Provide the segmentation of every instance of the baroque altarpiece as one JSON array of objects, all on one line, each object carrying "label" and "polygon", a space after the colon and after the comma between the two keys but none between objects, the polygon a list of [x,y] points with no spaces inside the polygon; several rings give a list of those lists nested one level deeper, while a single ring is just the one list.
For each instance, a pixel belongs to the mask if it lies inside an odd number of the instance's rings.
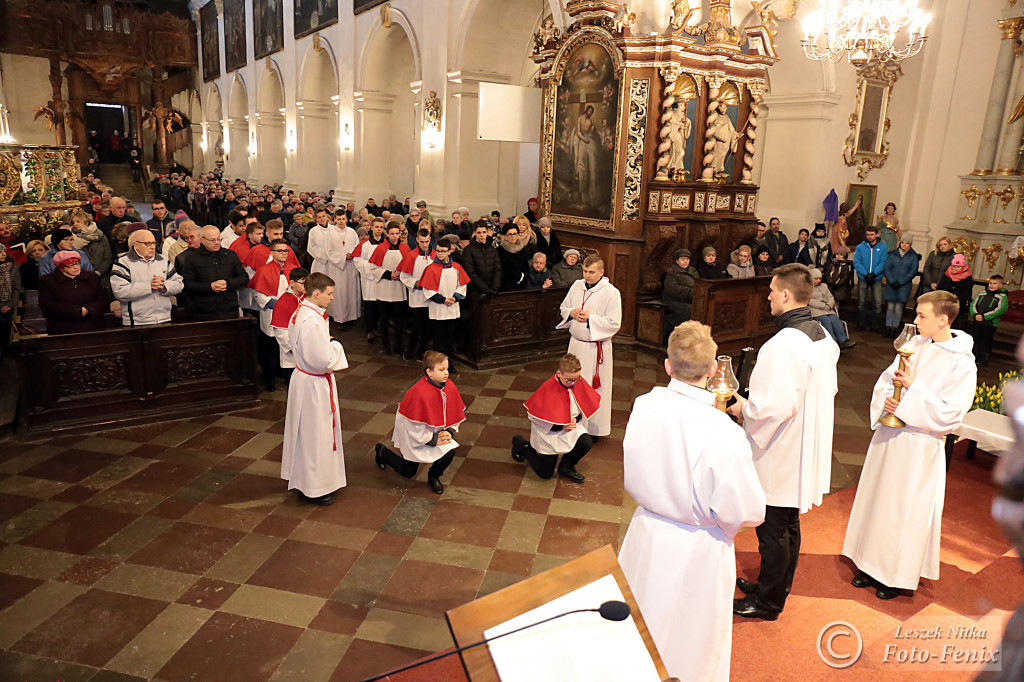
[{"label": "baroque altarpiece", "polygon": [[603,256],[610,281],[623,293],[623,334],[636,335],[638,301],[658,295],[662,277],[678,248],[689,248],[696,259],[704,246],[714,246],[723,265],[731,250],[756,231],[757,188],[752,179],[759,105],[766,87],[767,69],[778,60],[773,43],[773,11],[752,12],[753,21],[741,29],[731,23],[730,0],[712,0],[706,22],[700,22],[687,2],[672,1],[668,25],[662,33],[634,34],[636,16],[627,5],[598,1],[572,1],[564,8],[572,23],[561,33],[546,20],[535,39],[543,95],[540,202],[566,243]]}]

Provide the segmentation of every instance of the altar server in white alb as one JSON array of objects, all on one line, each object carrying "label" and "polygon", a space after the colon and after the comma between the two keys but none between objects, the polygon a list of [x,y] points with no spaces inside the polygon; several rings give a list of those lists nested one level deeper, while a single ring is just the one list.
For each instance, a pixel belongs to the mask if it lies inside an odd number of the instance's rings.
[{"label": "altar server in white alb", "polygon": [[[386,354],[401,350],[400,343],[408,293],[405,286],[400,280],[400,274],[397,269],[405,255],[412,250],[400,237],[401,226],[393,222],[386,226],[386,239],[374,249],[367,262],[366,267],[367,277],[374,281],[375,294],[380,321],[380,331],[383,349]],[[391,332],[392,324],[394,328],[394,338]]]},{"label": "altar server in white alb", "polygon": [[428,471],[428,486],[438,495],[445,490],[440,478],[453,460],[458,444],[453,438],[465,417],[465,406],[457,387],[449,378],[447,355],[434,351],[426,351],[423,358],[424,374],[405,394],[397,410],[392,440],[400,452],[400,456],[381,443],[375,445],[375,463],[382,470],[389,466],[406,478],[414,478],[421,463],[431,464]]},{"label": "altar server in white alb", "polygon": [[593,442],[586,430],[586,421],[598,410],[601,398],[581,374],[581,364],[575,356],[568,354],[559,361],[559,370],[536,390],[524,404],[531,424],[531,434],[529,442],[520,435],[513,435],[512,456],[517,462],[527,461],[536,474],[543,479],[551,478],[557,468],[558,474],[576,483],[583,483],[585,478],[575,467],[591,449]]},{"label": "altar server in white alb", "polygon": [[[454,235],[449,235],[440,239],[436,245],[434,262],[424,268],[419,284],[428,303],[429,329],[433,347],[451,357],[454,351],[454,344],[460,313],[460,302],[465,299],[470,278],[460,264],[453,262],[451,255],[458,238]],[[453,363],[449,359],[449,372],[453,374],[458,373]]]},{"label": "altar server in white alb", "polygon": [[334,282],[323,273],[312,273],[305,281],[306,298],[300,304],[289,325],[289,340],[295,363],[289,386],[283,447],[281,477],[289,482],[289,489],[297,489],[306,501],[323,506],[333,504],[333,493],[346,485],[341,423],[336,384],[333,373],[349,367],[341,343],[330,337],[327,309],[333,298]]},{"label": "altar server in white alb", "polygon": [[613,373],[612,356],[613,351],[611,339],[619,331],[621,324],[621,294],[604,275],[604,262],[599,256],[590,256],[583,262],[584,279],[573,283],[561,305],[562,322],[556,328],[569,330],[571,336],[567,352],[574,355],[581,361],[582,374],[601,397],[601,405],[593,417],[588,420],[587,431],[592,436],[608,436],[611,431],[611,410]]},{"label": "altar server in white alb", "polygon": [[669,674],[680,679],[728,681],[731,650],[732,607],[736,570],[733,538],[741,528],[762,523],[765,512],[765,497],[751,459],[751,449],[742,429],[714,407],[714,395],[704,388],[707,378],[714,374],[717,347],[707,326],[691,320],[677,327],[670,336],[665,369],[671,378],[667,387],[658,387],[635,400],[623,443],[624,487],[638,503],[618,559]]},{"label": "altar server in white alb", "polygon": [[[842,553],[853,560],[859,570],[851,583],[857,587],[876,587],[876,596],[886,600],[900,595],[902,590],[916,590],[920,579],[939,579],[941,522],[945,489],[945,436],[955,431],[973,404],[977,379],[972,337],[968,333],[950,328],[960,309],[957,297],[949,292],[933,291],[918,297],[916,323],[919,334],[909,343],[913,351],[907,371],[898,371],[898,358],[881,375],[875,385],[870,408],[870,419],[874,432],[859,481]],[[906,423],[902,428],[888,427],[877,421],[888,411]],[[903,383],[904,391],[900,400],[894,400],[894,377]]]},{"label": "altar server in white alb", "polygon": [[[360,313],[359,274],[354,264],[350,262],[359,241],[357,234],[344,220],[332,223],[324,209],[317,209],[315,213],[316,224],[309,229],[307,251],[313,257],[312,272],[320,272],[328,275],[336,282],[334,299],[328,310],[329,317],[335,322],[341,324],[357,319]],[[339,211],[340,216],[344,217],[344,211]]]},{"label": "altar server in white alb", "polygon": [[409,336],[403,354],[404,359],[411,361],[420,359],[426,349],[429,316],[427,295],[420,285],[420,280],[426,267],[433,263],[436,255],[435,251],[431,248],[431,230],[425,227],[418,229],[415,237],[417,248],[406,255],[398,266],[401,281],[408,289],[407,327],[409,328]]},{"label": "altar server in white alb", "polygon": [[376,292],[379,276],[375,279],[371,275],[372,266],[368,262],[375,249],[384,241],[384,230],[385,222],[383,218],[376,217],[371,222],[370,233],[367,238],[360,242],[353,252],[353,261],[360,278],[360,288],[363,305],[363,314],[368,342],[373,342],[376,338],[376,333],[380,317],[379,309]]},{"label": "altar server in white alb", "polygon": [[738,578],[737,587],[748,596],[734,601],[734,613],[744,617],[776,620],[782,611],[792,586],[800,548],[800,515],[820,503],[830,489],[832,444],[839,347],[812,316],[808,304],[814,290],[810,270],[802,264],[788,264],[774,270],[769,293],[770,310],[780,331],[761,347],[750,378],[749,401],[737,395],[737,402],[728,408],[731,415],[744,417],[743,427],[752,447],[754,465],[768,501],[764,521],[757,529],[761,561],[757,584]]}]

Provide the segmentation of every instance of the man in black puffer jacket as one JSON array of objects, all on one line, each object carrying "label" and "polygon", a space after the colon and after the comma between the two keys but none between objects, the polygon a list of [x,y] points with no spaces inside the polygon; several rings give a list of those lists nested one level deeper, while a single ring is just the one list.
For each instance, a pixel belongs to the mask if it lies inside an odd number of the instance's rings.
[{"label": "man in black puffer jacket", "polygon": [[499,255],[487,235],[487,228],[483,225],[476,225],[470,243],[463,249],[458,262],[470,277],[469,290],[481,294],[493,295],[500,289],[502,274],[502,269]]},{"label": "man in black puffer jacket", "polygon": [[675,254],[675,261],[665,274],[662,297],[662,302],[669,311],[664,317],[663,332],[667,335],[678,325],[690,319],[694,285],[695,281],[698,277],[696,269],[691,265],[691,252],[687,249],[678,249]]},{"label": "man in black puffer jacket", "polygon": [[181,254],[181,272],[190,307],[188,311],[191,319],[199,321],[238,317],[238,290],[248,285],[249,278],[238,256],[234,251],[221,247],[220,232],[216,227],[207,226],[202,229],[201,246]]}]

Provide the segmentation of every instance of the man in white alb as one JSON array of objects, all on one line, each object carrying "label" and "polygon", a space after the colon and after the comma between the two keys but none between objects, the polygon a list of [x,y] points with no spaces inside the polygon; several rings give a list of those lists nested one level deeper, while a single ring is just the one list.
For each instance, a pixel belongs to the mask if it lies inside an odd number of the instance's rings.
[{"label": "man in white alb", "polygon": [[582,374],[601,397],[600,407],[588,421],[587,430],[591,436],[608,436],[611,431],[611,413],[613,369],[612,360],[612,337],[618,332],[621,325],[621,294],[604,275],[604,262],[599,256],[589,256],[583,264],[584,278],[573,283],[561,304],[562,321],[556,328],[569,330],[571,336],[567,352],[577,357],[582,365]]},{"label": "man in white alb", "polygon": [[635,400],[623,443],[625,488],[638,503],[618,559],[669,674],[680,679],[728,681],[731,650],[732,606],[736,570],[733,538],[742,527],[760,524],[765,518],[765,497],[751,459],[751,449],[741,427],[713,406],[714,396],[704,388],[707,378],[715,374],[717,346],[707,326],[691,320],[678,326],[670,335],[665,369],[671,379],[667,387],[658,387]]}]

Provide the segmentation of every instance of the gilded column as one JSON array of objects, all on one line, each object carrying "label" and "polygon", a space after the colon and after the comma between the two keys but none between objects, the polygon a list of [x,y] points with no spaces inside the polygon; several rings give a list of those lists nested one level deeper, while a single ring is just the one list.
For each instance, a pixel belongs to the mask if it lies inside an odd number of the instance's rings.
[{"label": "gilded column", "polygon": [[62,100],[62,89],[63,79],[60,62],[59,58],[50,58],[50,65],[49,78],[52,89],[52,94],[51,107],[53,111],[53,120],[57,145],[67,145],[65,121],[65,115],[67,111],[66,103]]},{"label": "gilded column", "polygon": [[702,169],[700,181],[707,182],[714,182],[715,141],[716,123],[718,116],[718,111],[720,90],[727,80],[724,74],[710,74],[706,78],[709,87],[708,94],[707,115],[705,125],[705,131],[704,154],[702,164]]},{"label": "gilded column", "polygon": [[1015,47],[1024,21],[1021,17],[999,20],[999,27],[1002,33],[1002,39],[999,51],[980,144],[973,175],[982,175],[990,173],[994,166],[997,146],[1002,124],[1002,117],[1006,107],[1006,102],[1013,73]]},{"label": "gilded column", "polygon": [[746,131],[746,138],[743,142],[744,149],[743,164],[740,182],[744,184],[753,184],[752,174],[756,140],[757,136],[756,132],[761,101],[765,88],[765,83],[756,82],[747,84],[750,94],[750,108]]}]

